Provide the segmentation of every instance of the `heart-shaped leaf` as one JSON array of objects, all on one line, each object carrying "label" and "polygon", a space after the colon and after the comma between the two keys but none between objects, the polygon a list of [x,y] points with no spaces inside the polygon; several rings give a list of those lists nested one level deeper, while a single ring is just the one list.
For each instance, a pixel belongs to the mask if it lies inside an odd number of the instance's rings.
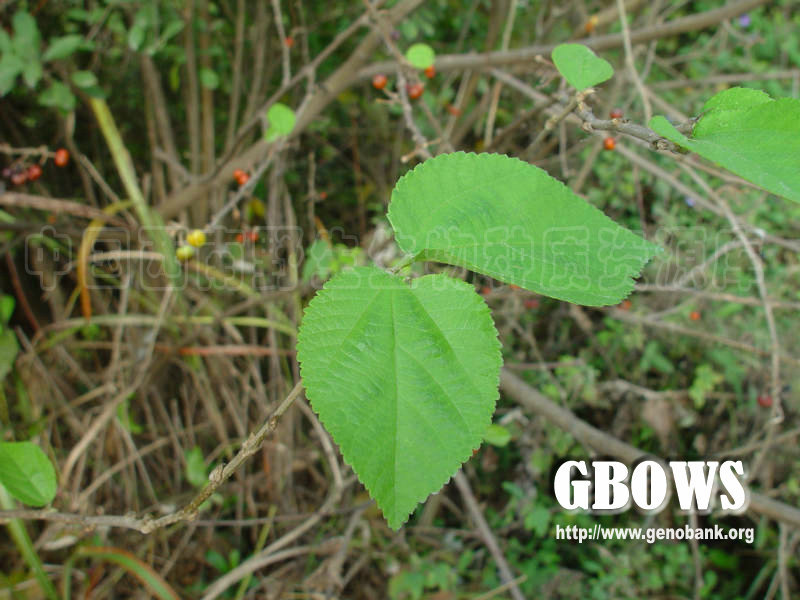
[{"label": "heart-shaped leaf", "polygon": [[343,455],[377,503],[392,528],[399,528],[420,501],[441,488],[480,444],[490,423],[498,392],[499,371],[501,363],[498,338],[487,306],[471,285],[444,275],[430,275],[407,282],[373,267],[359,267],[333,277],[308,305],[298,335],[297,349],[304,386],[315,411],[340,448]]},{"label": "heart-shaped leaf", "polygon": [[568,43],[558,45],[552,52],[552,59],[559,72],[567,81],[571,85],[579,91],[592,87],[609,79],[614,75],[614,69],[609,62],[596,56],[591,49],[581,44]]},{"label": "heart-shaped leaf", "polygon": [[715,163],[777,195],[800,202],[800,100],[789,98],[774,100],[762,92],[740,88],[733,88],[715,95],[704,105],[704,113],[694,128],[691,138],[687,138],[662,116],[652,117],[649,127],[663,137]]},{"label": "heart-shaped leaf", "polygon": [[12,496],[23,503],[33,506],[42,506],[51,502],[55,495],[57,487],[56,475],[52,464],[44,452],[36,445],[30,442],[0,442],[0,482]]},{"label": "heart-shaped leaf", "polygon": [[466,268],[556,298],[587,305],[608,305],[617,303],[630,293],[634,285],[633,278],[658,250],[656,246],[620,226],[541,169],[519,160],[496,154],[467,154],[459,152],[440,155],[421,164],[400,179],[394,189],[388,215],[400,248],[422,260],[433,260]]}]

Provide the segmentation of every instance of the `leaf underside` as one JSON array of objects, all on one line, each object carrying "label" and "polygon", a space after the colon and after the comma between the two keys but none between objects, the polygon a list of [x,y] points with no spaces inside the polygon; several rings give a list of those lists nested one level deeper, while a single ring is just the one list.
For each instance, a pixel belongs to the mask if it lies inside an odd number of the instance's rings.
[{"label": "leaf underside", "polygon": [[652,118],[648,126],[661,136],[719,165],[774,194],[800,202],[800,100],[790,98],[772,99],[765,93],[744,88],[731,88],[712,97],[705,105],[703,115],[695,126],[691,139],[684,136],[662,116]]},{"label": "leaf underside", "polygon": [[419,165],[400,179],[394,189],[388,215],[400,247],[417,258],[438,261],[469,269],[548,296],[584,305],[608,305],[617,303],[629,294],[642,267],[658,251],[658,247],[620,226],[544,171],[520,160],[501,155],[457,152],[438,156]]},{"label": "leaf underside", "polygon": [[499,370],[502,363],[496,331],[487,306],[471,285],[444,275],[428,275],[408,283],[375,267],[359,267],[333,277],[307,306],[298,337],[297,348],[303,382],[312,406],[350,464],[377,503],[391,527],[397,529],[429,494],[439,490],[479,445],[490,424],[498,393]]}]

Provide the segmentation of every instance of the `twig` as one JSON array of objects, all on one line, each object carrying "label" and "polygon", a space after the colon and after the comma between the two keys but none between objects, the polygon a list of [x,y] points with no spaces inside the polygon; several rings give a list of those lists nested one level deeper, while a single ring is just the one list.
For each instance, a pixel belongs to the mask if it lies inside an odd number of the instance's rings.
[{"label": "twig", "polygon": [[633,52],[627,20],[625,5],[623,0],[617,0],[617,5],[622,31],[623,41],[623,45],[625,53],[625,62],[631,77],[641,97],[645,114],[645,122],[649,122],[652,116],[652,109],[649,101],[647,92],[642,82],[635,65]]},{"label": "twig", "polygon": [[478,529],[484,542],[497,565],[503,583],[509,586],[509,590],[514,600],[526,600],[514,581],[516,581],[506,560],[473,494],[466,476],[460,470],[455,475],[453,479],[461,494],[467,509],[471,517]]}]

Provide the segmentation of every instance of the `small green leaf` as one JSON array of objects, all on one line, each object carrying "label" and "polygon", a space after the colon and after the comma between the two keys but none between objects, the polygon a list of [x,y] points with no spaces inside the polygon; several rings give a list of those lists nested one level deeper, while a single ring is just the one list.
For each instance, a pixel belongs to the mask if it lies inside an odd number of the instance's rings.
[{"label": "small green leaf", "polygon": [[302,279],[303,283],[309,283],[316,275],[322,282],[327,279],[331,270],[331,263],[333,259],[333,251],[330,243],[320,239],[317,240],[306,250],[302,273]]},{"label": "small green leaf", "polygon": [[591,306],[616,304],[629,294],[634,284],[633,279],[659,248],[620,226],[544,171],[526,162],[496,154],[457,153],[440,155],[421,164],[401,177],[393,191],[388,216],[401,249],[419,260],[431,260],[463,267],[551,297]]},{"label": "small green leaf", "polygon": [[23,79],[28,87],[32,89],[36,87],[42,76],[43,72],[43,68],[41,63],[38,59],[38,57],[31,57],[22,72]]},{"label": "small green leaf", "polygon": [[37,445],[30,442],[0,442],[0,482],[12,496],[23,503],[33,506],[42,506],[51,502],[56,495],[57,483],[55,471],[51,462],[47,456]]},{"label": "small green leaf", "polygon": [[7,295],[2,295],[0,298],[0,328],[8,323],[13,313],[15,305],[15,300],[13,296]]},{"label": "small green leaf", "polygon": [[45,62],[64,59],[70,56],[79,49],[83,42],[83,36],[74,34],[51,39],[50,43],[42,58]]},{"label": "small green leaf", "polygon": [[552,59],[559,72],[567,81],[571,85],[579,91],[592,87],[609,79],[614,75],[614,69],[609,62],[596,56],[591,49],[581,44],[569,43],[557,46],[552,53]]},{"label": "small green leaf", "polygon": [[496,332],[487,306],[471,285],[438,273],[407,282],[374,267],[357,267],[333,277],[308,305],[299,331],[297,348],[304,387],[315,411],[340,448],[343,455],[377,503],[391,527],[397,530],[420,501],[441,488],[481,443],[491,419],[498,393],[499,370],[502,361]]},{"label": "small green leaf", "polygon": [[218,76],[216,72],[208,68],[202,68],[199,72],[199,76],[200,82],[202,86],[208,89],[214,89],[218,88],[220,81]]},{"label": "small green leaf", "polygon": [[30,14],[24,11],[18,11],[13,17],[12,22],[14,31],[13,44],[16,54],[25,60],[29,60],[35,58],[38,60],[41,40],[40,35],[36,21]]},{"label": "small green leaf", "polygon": [[496,424],[491,424],[488,428],[484,436],[484,441],[494,446],[503,447],[509,443],[511,439],[511,434],[506,427]]},{"label": "small green leaf", "polygon": [[17,355],[19,351],[18,343],[15,334],[10,329],[3,329],[0,332],[0,384],[12,368]]},{"label": "small green leaf", "polygon": [[428,44],[422,43],[416,43],[409,47],[406,52],[405,57],[412,66],[418,69],[425,69],[434,64],[435,58],[435,52]]},{"label": "small green leaf", "polygon": [[275,103],[268,109],[267,114],[268,128],[265,137],[268,142],[290,134],[294,127],[296,119],[296,116],[293,110],[284,104],[280,103]]},{"label": "small green leaf", "polygon": [[12,52],[2,54],[4,55],[0,59],[0,96],[7,94],[15,85],[17,77],[25,69],[25,62]]},{"label": "small green leaf", "polygon": [[48,89],[44,91],[39,95],[38,100],[42,106],[58,108],[65,112],[69,112],[75,109],[76,101],[75,97],[68,86],[59,81],[53,81]]},{"label": "small green leaf", "polygon": [[732,88],[714,96],[705,105],[703,115],[695,126],[690,139],[680,133],[662,115],[651,118],[649,127],[661,136],[723,167],[774,194],[800,202],[800,108],[800,100],[789,98],[774,100],[762,92],[737,88]]},{"label": "small green leaf", "polygon": [[200,488],[204,486],[208,481],[207,472],[203,455],[201,449],[196,445],[185,453],[186,463],[186,478],[189,483],[195,487]]},{"label": "small green leaf", "polygon": [[96,76],[90,71],[77,71],[71,74],[72,81],[78,88],[85,89],[90,88],[97,85],[98,81]]}]

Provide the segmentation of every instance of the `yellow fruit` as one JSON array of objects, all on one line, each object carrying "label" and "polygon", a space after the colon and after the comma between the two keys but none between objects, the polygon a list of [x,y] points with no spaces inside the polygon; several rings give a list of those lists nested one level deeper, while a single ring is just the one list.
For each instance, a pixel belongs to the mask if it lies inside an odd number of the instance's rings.
[{"label": "yellow fruit", "polygon": [[187,241],[189,245],[198,248],[202,247],[206,242],[206,234],[201,230],[197,229],[190,232],[187,236]]},{"label": "yellow fruit", "polygon": [[179,260],[184,261],[189,260],[194,254],[194,247],[188,245],[184,245],[176,249],[176,256]]}]

